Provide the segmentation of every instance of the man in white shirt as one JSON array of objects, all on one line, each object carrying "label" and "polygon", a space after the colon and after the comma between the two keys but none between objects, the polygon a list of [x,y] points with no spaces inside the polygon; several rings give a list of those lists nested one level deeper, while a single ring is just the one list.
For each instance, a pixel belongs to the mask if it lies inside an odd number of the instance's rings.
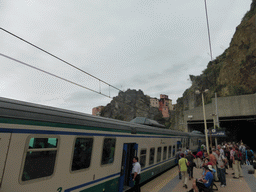
[{"label": "man in white shirt", "polygon": [[139,183],[141,178],[140,177],[141,170],[141,166],[139,162],[138,161],[138,157],[134,157],[133,159],[133,163],[132,176],[134,182],[135,180],[134,191],[135,192],[140,192],[140,188]]},{"label": "man in white shirt", "polygon": [[220,155],[225,156],[224,151],[219,144],[217,147],[220,153]]}]

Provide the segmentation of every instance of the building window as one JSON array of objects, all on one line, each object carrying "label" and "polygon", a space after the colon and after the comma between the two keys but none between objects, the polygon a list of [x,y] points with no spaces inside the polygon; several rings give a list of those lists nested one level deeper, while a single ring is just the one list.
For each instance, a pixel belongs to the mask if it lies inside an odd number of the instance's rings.
[{"label": "building window", "polygon": [[151,148],[150,150],[150,154],[149,165],[154,164],[155,150],[155,148]]},{"label": "building window", "polygon": [[141,168],[144,168],[146,164],[146,149],[142,149],[140,153],[140,162]]},{"label": "building window", "polygon": [[113,163],[114,160],[115,148],[116,143],[116,139],[110,138],[105,138],[104,140],[103,151],[102,155],[102,159],[101,163],[102,165],[109,164]]},{"label": "building window", "polygon": [[72,167],[71,170],[74,171],[82,169],[85,169],[89,167],[91,162],[91,158],[93,142],[93,138],[77,138],[75,142],[74,150],[73,155]]},{"label": "building window", "polygon": [[160,162],[161,161],[161,157],[162,147],[158,147],[157,154],[157,162]]},{"label": "building window", "polygon": [[30,138],[25,160],[24,166],[22,174],[22,181],[26,181],[50,176],[53,174],[54,170],[56,157],[57,153],[58,139],[56,138]]}]

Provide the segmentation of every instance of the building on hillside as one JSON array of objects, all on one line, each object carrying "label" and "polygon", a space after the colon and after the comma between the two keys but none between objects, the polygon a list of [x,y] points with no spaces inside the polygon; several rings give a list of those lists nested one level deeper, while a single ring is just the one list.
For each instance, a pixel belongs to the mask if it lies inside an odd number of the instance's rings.
[{"label": "building on hillside", "polygon": [[164,118],[168,118],[170,115],[169,116],[170,111],[174,110],[173,109],[172,100],[167,97],[169,96],[162,94],[160,94],[160,100],[159,100],[156,98],[150,98],[150,106],[154,107],[158,107],[159,109],[159,111],[161,111]]},{"label": "building on hillside", "polygon": [[178,104],[173,104],[175,105],[172,105],[173,110],[176,111],[176,105]]},{"label": "building on hillside", "polygon": [[159,108],[159,100],[156,98],[150,98],[150,106]]},{"label": "building on hillside", "polygon": [[102,110],[104,106],[99,106],[92,109],[92,115],[96,116],[100,116],[101,110]]}]

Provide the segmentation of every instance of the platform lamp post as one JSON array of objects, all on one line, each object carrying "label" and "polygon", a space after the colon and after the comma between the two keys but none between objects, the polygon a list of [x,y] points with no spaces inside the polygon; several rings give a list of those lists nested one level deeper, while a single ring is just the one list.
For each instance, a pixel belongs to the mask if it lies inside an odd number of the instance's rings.
[{"label": "platform lamp post", "polygon": [[202,94],[202,100],[203,110],[204,122],[205,132],[206,144],[207,152],[209,155],[209,148],[208,135],[207,126],[206,119],[205,110],[204,101],[204,97],[203,93],[205,93],[209,91],[210,90],[206,89],[203,91],[196,90],[195,93],[198,94]]}]

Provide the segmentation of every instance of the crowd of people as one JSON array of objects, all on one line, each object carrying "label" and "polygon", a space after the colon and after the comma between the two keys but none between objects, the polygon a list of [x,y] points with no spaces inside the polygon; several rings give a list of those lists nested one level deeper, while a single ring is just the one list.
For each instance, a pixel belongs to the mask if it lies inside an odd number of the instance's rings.
[{"label": "crowd of people", "polygon": [[241,166],[245,164],[249,165],[253,165],[254,153],[252,149],[241,141],[242,142],[237,143],[231,142],[219,144],[217,147],[213,146],[210,149],[208,154],[204,144],[203,144],[196,154],[192,154],[188,147],[183,153],[180,148],[177,154],[178,165],[179,171],[179,179],[182,179],[183,187],[188,188],[187,184],[187,180],[193,179],[193,171],[194,167],[203,170],[202,177],[198,179],[194,179],[193,182],[192,189],[188,192],[199,191],[205,191],[205,189],[209,189],[214,182],[220,182],[220,187],[226,187],[226,169],[232,168],[233,172],[233,179],[238,179],[243,176]]}]

